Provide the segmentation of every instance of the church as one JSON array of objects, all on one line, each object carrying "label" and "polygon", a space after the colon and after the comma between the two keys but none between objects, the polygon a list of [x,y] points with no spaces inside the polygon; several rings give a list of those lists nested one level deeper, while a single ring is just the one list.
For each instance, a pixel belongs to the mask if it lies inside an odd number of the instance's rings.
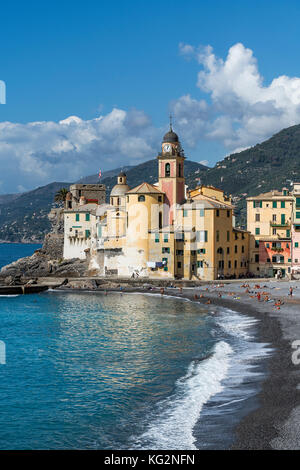
[{"label": "church", "polygon": [[158,171],[158,182],[153,185],[145,181],[134,188],[128,187],[126,174],[122,171],[117,178],[117,183],[110,192],[109,203],[105,202],[105,185],[72,185],[66,199],[64,214],[64,259],[76,258],[88,259],[91,274],[100,277],[189,279],[210,280],[226,277],[243,277],[249,272],[249,232],[235,227],[234,208],[230,197],[226,196],[222,190],[209,186],[202,185],[191,190],[185,185],[184,168],[185,156],[178,137],[170,124],[170,129],[163,137],[161,151],[157,157]]}]

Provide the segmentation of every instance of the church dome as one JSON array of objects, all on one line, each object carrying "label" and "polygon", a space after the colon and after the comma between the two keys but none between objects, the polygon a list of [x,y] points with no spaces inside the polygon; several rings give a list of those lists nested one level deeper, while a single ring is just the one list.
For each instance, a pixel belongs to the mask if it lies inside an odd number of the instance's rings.
[{"label": "church dome", "polygon": [[122,196],[126,194],[130,189],[130,187],[126,184],[116,184],[112,189],[110,196]]},{"label": "church dome", "polygon": [[179,142],[179,139],[177,134],[171,128],[170,131],[169,131],[164,135],[163,139],[163,143],[175,143]]}]

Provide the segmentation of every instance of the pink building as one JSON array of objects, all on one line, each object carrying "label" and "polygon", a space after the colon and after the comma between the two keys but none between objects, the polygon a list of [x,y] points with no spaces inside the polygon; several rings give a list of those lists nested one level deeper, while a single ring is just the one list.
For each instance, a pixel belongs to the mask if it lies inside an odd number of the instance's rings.
[{"label": "pink building", "polygon": [[294,183],[293,192],[294,199],[293,203],[292,222],[292,234],[291,232],[292,240],[292,247],[291,251],[292,265],[292,276],[300,276],[300,183]]}]

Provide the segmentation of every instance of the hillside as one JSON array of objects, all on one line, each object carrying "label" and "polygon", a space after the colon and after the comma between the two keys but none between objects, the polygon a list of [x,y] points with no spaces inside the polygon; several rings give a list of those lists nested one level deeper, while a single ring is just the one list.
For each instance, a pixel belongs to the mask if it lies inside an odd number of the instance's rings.
[{"label": "hillside", "polygon": [[[283,130],[264,142],[239,153],[230,155],[218,162],[214,168],[209,168],[192,161],[185,160],[185,170],[186,182],[190,188],[197,186],[200,181],[205,184],[210,184],[222,189],[227,193],[232,195],[237,208],[237,219],[239,224],[245,226],[246,220],[246,197],[251,196],[274,189],[280,190],[284,186],[290,187],[292,181],[300,180],[300,124]],[[62,187],[68,187],[70,183],[52,183],[48,185],[20,195],[13,194],[0,196],[0,240],[17,241],[41,241],[50,227],[47,215],[52,206],[55,193]],[[146,180],[152,183],[157,182],[157,160],[153,159],[133,167],[129,166],[122,168],[126,173],[129,186],[133,187]],[[101,183],[107,186],[107,198],[116,181],[116,177],[121,168],[102,173]],[[97,174],[82,178],[79,182],[88,183],[96,183],[100,181]]]},{"label": "hillside", "polygon": [[[153,184],[158,181],[158,167],[156,158],[132,167],[122,168],[122,170],[126,172],[127,178],[127,182],[131,188],[135,187],[142,182],[146,181]],[[185,164],[185,175],[187,180],[194,180],[197,178],[201,177],[208,171],[208,167],[186,159]],[[106,184],[107,194],[107,199],[112,188],[117,182],[116,177],[121,170],[120,168],[116,171],[112,172],[112,176],[101,178],[101,183]],[[95,183],[99,182],[98,175],[92,175],[87,177],[90,183]]]},{"label": "hillside", "polygon": [[204,175],[203,179],[203,183],[211,184],[226,191],[234,196],[234,201],[237,205],[239,220],[244,225],[246,221],[246,205],[245,198],[275,189],[279,190],[285,186],[291,188],[291,183],[300,179],[300,125],[296,125],[283,130],[264,142],[239,153],[230,155],[219,162]]},{"label": "hillside", "polygon": [[53,206],[54,194],[63,187],[68,187],[70,183],[62,182],[55,182],[36,189],[19,195],[6,203],[3,202],[0,207],[0,241],[21,242],[41,242],[46,234],[50,229],[50,223],[48,219],[48,214]]}]

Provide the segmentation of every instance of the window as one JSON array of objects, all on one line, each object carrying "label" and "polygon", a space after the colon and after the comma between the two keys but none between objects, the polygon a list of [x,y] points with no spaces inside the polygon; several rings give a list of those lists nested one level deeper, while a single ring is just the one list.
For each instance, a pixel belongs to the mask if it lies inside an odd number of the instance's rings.
[{"label": "window", "polygon": [[158,196],[158,202],[162,202],[162,196]]},{"label": "window", "polygon": [[196,250],[191,250],[191,256],[195,256],[196,254]]},{"label": "window", "polygon": [[159,229],[163,228],[162,227],[162,212],[159,212]]},{"label": "window", "polygon": [[86,221],[90,221],[90,214],[88,213],[85,214],[85,219]]},{"label": "window", "polygon": [[165,270],[163,271],[168,271],[168,267],[166,266],[165,265],[163,269]]},{"label": "window", "polygon": [[272,207],[275,208],[277,208],[277,201],[273,201],[272,203]]},{"label": "window", "polygon": [[80,219],[80,214],[77,213],[76,216],[76,221],[79,221]]},{"label": "window", "polygon": [[200,217],[204,217],[204,209],[200,209],[200,213],[199,211],[200,214]]},{"label": "window", "polygon": [[267,258],[267,263],[270,263],[271,259],[270,261],[270,258]]},{"label": "window", "polygon": [[270,244],[268,242],[266,245],[266,248],[270,248]]},{"label": "window", "polygon": [[255,240],[255,248],[259,248],[259,240]]},{"label": "window", "polygon": [[164,234],[164,242],[168,242],[168,234]]},{"label": "window", "polygon": [[237,260],[235,260],[234,263],[234,267],[237,268]]},{"label": "window", "polygon": [[197,250],[198,254],[205,254],[206,250],[203,248],[201,249],[199,249]]},{"label": "window", "polygon": [[297,197],[296,200],[296,208],[300,208],[300,197]]},{"label": "window", "polygon": [[140,202],[144,202],[145,200],[145,196],[144,195],[140,195],[139,197],[138,195],[138,201]]},{"label": "window", "polygon": [[253,201],[253,207],[256,208],[262,208],[262,201]]},{"label": "window", "polygon": [[299,242],[295,242],[295,248],[298,248],[299,246]]},{"label": "window", "polygon": [[90,230],[85,230],[85,237],[88,238],[90,237]]},{"label": "window", "polygon": [[229,243],[230,239],[230,233],[231,232],[227,231],[227,240]]},{"label": "window", "polygon": [[244,253],[244,245],[242,245],[242,253]]},{"label": "window", "polygon": [[203,231],[197,231],[196,238],[197,238],[197,242],[207,242],[208,240],[208,232],[205,230],[201,230]]},{"label": "window", "polygon": [[285,214],[281,214],[281,225],[285,225]]},{"label": "window", "polygon": [[182,177],[182,166],[179,162],[178,169],[178,176],[181,177]]},{"label": "window", "polygon": [[230,215],[230,210],[227,210],[227,216],[229,219]]},{"label": "window", "polygon": [[239,239],[238,238],[238,234],[236,232],[235,234],[235,240]]},{"label": "window", "polygon": [[188,215],[188,210],[183,210],[183,217],[187,217]]},{"label": "window", "polygon": [[127,196],[127,202],[129,202],[129,196]]},{"label": "window", "polygon": [[235,245],[234,250],[235,254],[236,253],[238,252],[238,248],[237,245]]},{"label": "window", "polygon": [[277,232],[276,228],[273,228],[272,233],[274,235],[278,234],[277,233]]},{"label": "window", "polygon": [[231,248],[227,247],[227,254],[230,254],[230,249]]},{"label": "window", "polygon": [[159,243],[160,239],[160,235],[159,234],[155,234],[155,243]]},{"label": "window", "polygon": [[290,230],[287,230],[286,233],[287,238],[290,238],[291,234],[290,235]]},{"label": "window", "polygon": [[275,222],[276,222],[277,217],[276,214],[273,214],[272,217],[272,221]]},{"label": "window", "polygon": [[203,268],[203,261],[201,260],[199,261],[197,261],[197,267],[199,268]]},{"label": "window", "polygon": [[165,177],[170,177],[170,163],[166,163],[165,166]]},{"label": "window", "polygon": [[256,235],[260,235],[260,228],[256,227],[258,228],[255,228],[255,233]]},{"label": "window", "polygon": [[180,269],[182,265],[182,263],[181,262],[177,262],[177,268],[179,268]]},{"label": "window", "polygon": [[168,247],[162,247],[162,253],[170,253],[170,248]]},{"label": "window", "polygon": [[259,254],[256,254],[255,257],[255,261],[256,263],[259,262]]},{"label": "window", "polygon": [[285,208],[285,201],[281,201],[281,208]]},{"label": "window", "polygon": [[219,242],[219,238],[220,238],[219,234],[219,230],[217,230],[216,233],[216,241]]},{"label": "window", "polygon": [[216,216],[219,217],[220,213],[219,209],[217,209],[216,212]]},{"label": "window", "polygon": [[300,212],[297,211],[296,214],[296,218],[299,219],[300,219]]},{"label": "window", "polygon": [[183,255],[183,250],[176,250],[176,255],[181,256]]},{"label": "window", "polygon": [[228,267],[230,270],[231,266],[231,261],[229,259],[228,263]]},{"label": "window", "polygon": [[280,256],[280,263],[284,263],[284,256]]},{"label": "window", "polygon": [[272,262],[275,263],[277,262],[277,257],[276,256],[272,256]]},{"label": "window", "polygon": [[260,222],[260,214],[255,214],[255,220],[256,222]]}]

